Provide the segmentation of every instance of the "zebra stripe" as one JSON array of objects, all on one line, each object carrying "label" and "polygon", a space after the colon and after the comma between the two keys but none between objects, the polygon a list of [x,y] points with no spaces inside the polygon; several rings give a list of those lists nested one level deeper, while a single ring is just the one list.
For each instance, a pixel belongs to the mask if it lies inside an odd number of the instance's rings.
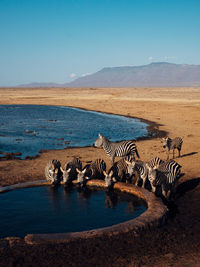
[{"label": "zebra stripe", "polygon": [[173,159],[174,157],[174,153],[176,148],[178,151],[178,155],[180,158],[180,154],[182,146],[183,141],[182,138],[178,137],[176,137],[173,139],[172,139],[168,137],[167,137],[162,139],[163,147],[166,148],[166,146],[168,150],[167,154],[168,153],[167,159],[169,159],[169,156],[170,150],[173,150]]},{"label": "zebra stripe", "polygon": [[136,154],[139,159],[139,155],[135,144],[134,141],[129,141],[113,142],[109,141],[108,138],[105,137],[100,134],[99,135],[99,136],[95,142],[94,145],[96,147],[103,147],[104,151],[105,149],[106,154],[110,159],[113,164],[114,162],[115,157],[123,157],[128,155],[131,154],[135,155]]},{"label": "zebra stripe", "polygon": [[147,162],[146,164],[150,167],[154,169],[157,169],[163,162],[164,164],[164,161],[158,157],[154,157],[154,158]]}]

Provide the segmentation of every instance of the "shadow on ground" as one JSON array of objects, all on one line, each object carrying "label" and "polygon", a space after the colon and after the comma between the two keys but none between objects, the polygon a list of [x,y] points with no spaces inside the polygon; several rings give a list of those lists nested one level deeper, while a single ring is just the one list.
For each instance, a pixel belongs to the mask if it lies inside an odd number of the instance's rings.
[{"label": "shadow on ground", "polygon": [[195,178],[184,182],[178,185],[176,195],[177,193],[177,198],[181,197],[182,196],[187,192],[192,190],[200,184],[200,178],[198,177],[199,178]]},{"label": "shadow on ground", "polygon": [[199,152],[193,152],[185,154],[184,154],[179,157],[181,158],[194,155],[198,153]]}]

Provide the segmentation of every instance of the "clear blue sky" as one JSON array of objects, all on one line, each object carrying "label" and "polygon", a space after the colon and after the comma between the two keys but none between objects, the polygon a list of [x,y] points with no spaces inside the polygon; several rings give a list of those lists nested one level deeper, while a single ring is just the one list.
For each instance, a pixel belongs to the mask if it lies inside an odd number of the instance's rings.
[{"label": "clear blue sky", "polygon": [[95,72],[104,67],[119,66],[131,66],[144,65],[153,62],[165,61],[174,63],[189,64],[200,64],[200,0],[195,0],[0,0],[0,86],[10,86],[33,82],[51,82],[64,83],[86,74]]}]

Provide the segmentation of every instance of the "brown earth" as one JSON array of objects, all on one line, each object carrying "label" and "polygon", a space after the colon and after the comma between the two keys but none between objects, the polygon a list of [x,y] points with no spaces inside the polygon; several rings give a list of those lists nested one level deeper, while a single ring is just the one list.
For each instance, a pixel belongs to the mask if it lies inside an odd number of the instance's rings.
[{"label": "brown earth", "polygon": [[[120,237],[118,242],[112,240],[101,246],[97,243],[88,241],[85,245],[74,243],[74,251],[67,251],[67,245],[40,247],[31,246],[27,248],[20,244],[9,247],[0,242],[0,266],[46,266],[50,264],[54,266],[159,266],[200,266],[200,167],[200,88],[115,88],[111,89],[104,88],[100,89],[90,88],[47,88],[32,89],[8,88],[0,88],[0,104],[41,104],[70,106],[140,118],[153,122],[151,126],[167,133],[171,137],[179,136],[183,138],[182,156],[175,159],[182,167],[182,172],[186,174],[180,179],[176,201],[173,207],[173,214],[166,225],[154,230],[146,232],[135,240],[131,240],[131,236]],[[49,159],[56,158],[63,164],[75,156],[80,158],[83,163],[100,157],[104,158],[109,168],[110,164],[103,150],[91,147],[84,148],[67,148],[63,150],[45,151],[35,158],[26,160],[4,159],[0,160],[0,186],[31,180],[44,179],[44,166]],[[138,152],[143,160],[150,160],[154,155],[166,160],[166,152],[162,147],[159,136],[152,139],[137,141]],[[76,255],[83,255],[83,250],[85,256],[80,257]]]}]

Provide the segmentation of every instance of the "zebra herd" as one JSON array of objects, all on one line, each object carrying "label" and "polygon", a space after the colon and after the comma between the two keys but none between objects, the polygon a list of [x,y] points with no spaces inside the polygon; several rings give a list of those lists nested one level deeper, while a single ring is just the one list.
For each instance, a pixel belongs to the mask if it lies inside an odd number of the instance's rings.
[{"label": "zebra herd", "polygon": [[[64,168],[62,168],[60,161],[54,159],[48,162],[45,168],[45,173],[46,179],[54,185],[56,185],[63,181],[66,187],[72,184],[72,180],[77,180],[78,185],[83,189],[89,179],[103,179],[108,190],[111,190],[116,182],[132,183],[136,178],[135,185],[145,187],[148,182],[150,185],[150,190],[155,193],[160,188],[163,196],[168,200],[175,196],[178,179],[184,174],[181,174],[181,167],[174,159],[169,160],[169,154],[170,150],[173,150],[173,158],[175,149],[178,149],[178,155],[180,156],[181,149],[183,141],[179,136],[171,140],[169,137],[162,139],[163,147],[168,147],[167,162],[157,157],[155,157],[147,162],[141,161],[136,145],[133,141],[112,142],[107,138],[100,134],[94,144],[95,147],[102,147],[105,151],[106,155],[110,158],[112,165],[111,167],[107,172],[105,160],[101,159],[97,159],[89,164],[87,164],[83,167],[81,162],[78,158],[74,158],[69,162],[65,164]],[[123,157],[118,161],[114,163],[115,157]],[[138,160],[134,157],[137,156]]]}]

